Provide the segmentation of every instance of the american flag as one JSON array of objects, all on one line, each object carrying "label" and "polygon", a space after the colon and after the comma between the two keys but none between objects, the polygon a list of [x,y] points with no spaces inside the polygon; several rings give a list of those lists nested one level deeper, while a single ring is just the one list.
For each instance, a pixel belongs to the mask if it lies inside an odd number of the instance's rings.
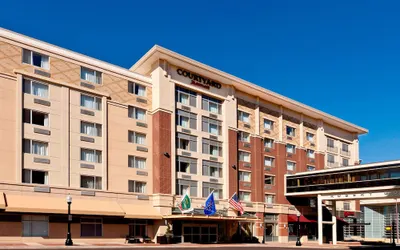
[{"label": "american flag", "polygon": [[233,207],[235,210],[239,211],[242,216],[244,212],[244,210],[240,202],[236,193],[236,191],[228,201],[232,208]]}]

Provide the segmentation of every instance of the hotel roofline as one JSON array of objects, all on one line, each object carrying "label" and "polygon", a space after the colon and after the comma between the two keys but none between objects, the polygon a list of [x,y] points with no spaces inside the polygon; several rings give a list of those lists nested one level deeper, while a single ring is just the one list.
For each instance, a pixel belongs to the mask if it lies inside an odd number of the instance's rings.
[{"label": "hotel roofline", "polygon": [[130,68],[134,72],[145,75],[150,71],[153,64],[159,60],[165,60],[174,65],[183,67],[187,69],[210,78],[232,86],[239,90],[259,98],[264,99],[313,118],[322,120],[339,128],[359,134],[363,134],[368,133],[368,130],[364,128],[348,122],[344,120],[331,115],[274,92],[242,79],[202,63],[165,48],[158,45],[155,45]]}]

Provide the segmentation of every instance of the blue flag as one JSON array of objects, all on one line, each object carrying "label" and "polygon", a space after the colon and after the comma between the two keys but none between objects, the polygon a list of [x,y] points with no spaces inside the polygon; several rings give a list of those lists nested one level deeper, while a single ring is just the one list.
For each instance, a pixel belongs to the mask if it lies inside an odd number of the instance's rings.
[{"label": "blue flag", "polygon": [[207,215],[214,215],[216,212],[216,208],[213,193],[212,191],[211,193],[208,197],[205,202],[204,210],[204,214]]}]

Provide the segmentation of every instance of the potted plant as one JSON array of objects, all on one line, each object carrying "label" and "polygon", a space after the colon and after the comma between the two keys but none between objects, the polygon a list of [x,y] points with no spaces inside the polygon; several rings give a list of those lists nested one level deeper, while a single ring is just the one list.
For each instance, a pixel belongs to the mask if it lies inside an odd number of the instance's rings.
[{"label": "potted plant", "polygon": [[167,224],[167,227],[165,235],[167,239],[167,244],[172,244],[173,242],[172,243],[173,239],[173,230],[172,232],[170,224]]}]

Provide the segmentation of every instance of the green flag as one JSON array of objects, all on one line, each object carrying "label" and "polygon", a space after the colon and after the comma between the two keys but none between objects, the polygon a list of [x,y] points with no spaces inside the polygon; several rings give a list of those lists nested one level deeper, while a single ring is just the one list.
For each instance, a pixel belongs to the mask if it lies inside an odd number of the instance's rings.
[{"label": "green flag", "polygon": [[184,196],[183,194],[181,201],[178,205],[178,206],[182,213],[187,213],[193,211],[193,208],[191,206],[191,200],[187,191]]}]

